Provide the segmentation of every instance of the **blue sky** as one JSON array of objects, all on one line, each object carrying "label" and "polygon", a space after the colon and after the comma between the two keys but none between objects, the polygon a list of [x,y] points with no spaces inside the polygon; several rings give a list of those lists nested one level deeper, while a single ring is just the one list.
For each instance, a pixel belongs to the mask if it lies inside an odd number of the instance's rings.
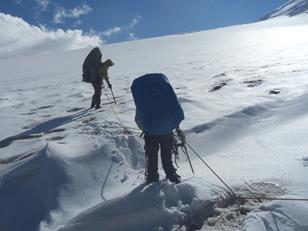
[{"label": "blue sky", "polygon": [[288,0],[73,0],[69,1],[49,0],[1,0],[0,5],[0,12],[21,18],[32,25],[42,25],[50,30],[61,28],[65,30],[70,29],[80,29],[87,33],[98,34],[102,38],[104,42],[109,43],[160,36],[170,34],[191,32],[225,26],[252,22],[286,2]]}]

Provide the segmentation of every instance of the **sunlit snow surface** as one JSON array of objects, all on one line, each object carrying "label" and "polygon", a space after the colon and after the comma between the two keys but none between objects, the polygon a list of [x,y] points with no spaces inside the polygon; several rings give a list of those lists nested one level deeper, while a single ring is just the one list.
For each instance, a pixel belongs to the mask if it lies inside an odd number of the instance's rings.
[{"label": "sunlit snow surface", "polygon": [[[248,195],[254,194],[277,197],[308,198],[307,174],[308,170],[308,106],[308,20],[304,15],[292,18],[284,17],[258,23],[201,32],[103,46],[103,59],[111,58],[116,64],[109,72],[118,104],[112,104],[109,90],[102,97],[102,110],[89,110],[92,93],[92,86],[81,82],[81,65],[89,50],[85,50],[1,59],[0,94],[0,230],[39,230],[44,231],[59,230],[194,230],[292,230],[301,231],[308,230],[308,202],[245,201],[238,208],[227,195],[225,186],[190,152],[195,172],[193,176],[183,154],[180,158],[178,173],[183,177],[183,183],[175,185],[165,181],[163,171],[160,176],[162,181],[148,186],[144,185],[144,159],[143,142],[134,123],[134,105],[130,90],[131,80],[145,73],[161,72],[167,75],[175,90],[184,109],[186,118],[182,125],[190,145],[196,149],[213,169],[239,194]],[[120,123],[112,110],[118,114]],[[131,133],[120,124],[125,125]]]}]

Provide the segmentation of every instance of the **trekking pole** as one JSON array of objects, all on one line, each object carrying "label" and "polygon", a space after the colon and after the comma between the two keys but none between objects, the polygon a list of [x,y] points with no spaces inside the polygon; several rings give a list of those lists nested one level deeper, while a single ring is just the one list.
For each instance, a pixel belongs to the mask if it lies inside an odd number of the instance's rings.
[{"label": "trekking pole", "polygon": [[112,88],[110,88],[114,101],[115,104],[117,104],[114,94]]},{"label": "trekking pole", "polygon": [[178,150],[177,150],[179,146],[181,147],[182,151],[186,156],[186,158],[189,163],[192,173],[195,174],[194,171],[191,161],[190,157],[187,150],[186,143],[186,139],[184,134],[179,128],[177,131],[177,135],[175,135],[178,139],[180,142],[181,143],[177,143],[175,149],[175,153],[178,154]]},{"label": "trekking pole", "polygon": [[190,166],[192,173],[195,174],[193,167],[191,162],[190,157],[188,153],[186,145],[184,144],[182,147],[181,146],[182,150],[185,154]]}]

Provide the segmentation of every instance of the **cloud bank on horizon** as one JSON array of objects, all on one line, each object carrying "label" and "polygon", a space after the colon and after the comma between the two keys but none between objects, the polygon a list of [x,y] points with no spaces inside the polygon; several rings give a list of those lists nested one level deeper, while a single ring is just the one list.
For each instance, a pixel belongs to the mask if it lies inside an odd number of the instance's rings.
[{"label": "cloud bank on horizon", "polygon": [[[210,23],[206,23],[208,27],[204,26],[205,20],[197,21],[193,18],[189,21],[186,20],[182,21],[181,12],[188,5],[182,4],[172,11],[173,16],[178,16],[169,26],[164,27],[160,26],[170,19],[170,12],[166,12],[168,5],[156,9],[160,16],[158,18],[156,14],[149,14],[147,10],[152,10],[148,5],[123,3],[120,13],[117,10],[117,4],[115,3],[106,6],[102,3],[89,5],[88,1],[80,2],[80,1],[70,4],[54,0],[35,0],[27,2],[24,0],[14,0],[6,4],[1,4],[0,21],[0,30],[1,34],[0,43],[0,58],[14,55],[44,53],[56,50],[69,50],[101,45],[103,43],[112,43],[166,35],[216,28]],[[197,15],[199,8],[209,9],[211,7],[203,2],[199,2],[194,5],[194,11]],[[240,23],[227,17],[225,20],[231,20],[227,25]],[[216,24],[216,26],[225,26],[225,22],[221,24]]]},{"label": "cloud bank on horizon", "polygon": [[[2,36],[0,38],[0,58],[11,57],[11,56],[44,53],[60,50],[69,50],[80,49],[88,47],[100,46],[104,43],[102,37],[107,38],[116,34],[124,32],[128,32],[128,40],[134,40],[138,38],[130,31],[137,25],[141,18],[139,15],[133,18],[129,25],[120,27],[115,26],[102,32],[91,30],[90,33],[85,33],[79,29],[71,29],[65,30],[61,29],[51,30],[42,25],[38,26],[31,25],[21,18],[0,12],[0,32]],[[85,6],[83,8],[75,9],[75,8],[70,11],[66,11],[57,18],[57,23],[61,24],[62,21],[67,17],[77,17],[92,9]]]},{"label": "cloud bank on horizon", "polygon": [[10,56],[41,53],[45,53],[58,50],[71,50],[102,45],[102,40],[98,35],[92,34],[86,34],[81,30],[64,30],[62,29],[50,30],[43,26],[32,26],[21,18],[15,17],[8,14],[0,13],[0,58],[4,58]]}]

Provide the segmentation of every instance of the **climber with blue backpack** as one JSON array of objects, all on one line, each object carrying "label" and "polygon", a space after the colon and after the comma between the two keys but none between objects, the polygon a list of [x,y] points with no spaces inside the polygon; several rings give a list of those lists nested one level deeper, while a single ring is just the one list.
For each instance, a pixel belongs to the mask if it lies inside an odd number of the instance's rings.
[{"label": "climber with blue backpack", "polygon": [[166,76],[158,73],[144,75],[134,80],[131,88],[136,108],[136,113],[135,120],[138,126],[144,132],[145,148],[145,176],[147,184],[159,181],[158,166],[158,152],[160,147],[162,165],[167,179],[172,182],[176,183],[180,183],[180,176],[176,173],[176,169],[173,165],[172,158],[173,151],[176,144],[174,134],[173,132],[176,131],[180,139],[184,142],[185,138],[184,134],[179,127],[181,122],[184,118],[184,113],[175,93]]}]

